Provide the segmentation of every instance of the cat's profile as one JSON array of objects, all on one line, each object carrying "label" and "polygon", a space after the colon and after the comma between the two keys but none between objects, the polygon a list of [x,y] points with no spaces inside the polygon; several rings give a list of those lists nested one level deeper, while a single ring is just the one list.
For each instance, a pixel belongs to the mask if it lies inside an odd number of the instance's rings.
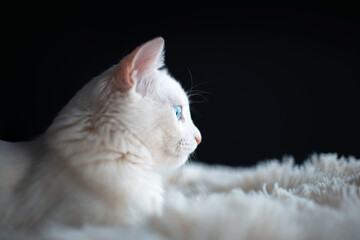
[{"label": "cat's profile", "polygon": [[201,141],[201,136],[191,119],[187,95],[178,83],[162,68],[164,40],[157,37],[137,48],[120,62],[92,80],[79,91],[61,111],[47,130],[42,136],[31,142],[11,143],[0,141],[0,227],[12,229],[36,229],[49,222],[56,222],[67,225],[79,226],[83,224],[106,225],[132,224],[146,215],[160,213],[163,200],[162,178],[153,170],[158,166],[181,166]]}]

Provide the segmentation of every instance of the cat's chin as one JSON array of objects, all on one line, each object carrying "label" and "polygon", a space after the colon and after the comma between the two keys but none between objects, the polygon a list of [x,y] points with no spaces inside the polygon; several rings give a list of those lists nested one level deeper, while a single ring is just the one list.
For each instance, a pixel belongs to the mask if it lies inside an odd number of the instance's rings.
[{"label": "cat's chin", "polygon": [[179,167],[184,164],[187,160],[189,156],[189,154],[183,155],[169,155],[163,158],[162,161],[158,162],[158,166],[164,167],[168,167],[175,168]]},{"label": "cat's chin", "polygon": [[185,155],[187,156],[179,157],[178,157],[177,161],[174,162],[174,165],[170,166],[176,168],[182,166],[188,159],[189,155]]}]

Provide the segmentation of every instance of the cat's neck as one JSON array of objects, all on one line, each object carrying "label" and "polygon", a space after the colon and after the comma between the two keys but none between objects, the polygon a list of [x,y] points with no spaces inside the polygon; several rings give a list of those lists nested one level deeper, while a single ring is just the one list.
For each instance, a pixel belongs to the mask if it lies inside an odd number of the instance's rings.
[{"label": "cat's neck", "polygon": [[140,137],[135,134],[126,126],[117,123],[115,124],[104,118],[104,125],[96,126],[92,118],[86,116],[91,116],[91,113],[77,109],[73,109],[75,110],[62,112],[55,120],[43,136],[43,141],[47,148],[56,153],[62,158],[74,165],[105,163],[102,161],[115,162],[126,162],[140,167],[151,168],[154,163],[151,154],[146,145],[142,142]]}]

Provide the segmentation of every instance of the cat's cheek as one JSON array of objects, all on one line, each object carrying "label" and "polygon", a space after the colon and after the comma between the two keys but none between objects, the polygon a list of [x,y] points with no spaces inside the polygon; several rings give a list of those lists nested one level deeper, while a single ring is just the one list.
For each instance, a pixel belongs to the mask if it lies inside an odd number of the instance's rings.
[{"label": "cat's cheek", "polygon": [[172,156],[173,157],[169,158],[169,165],[173,167],[178,167],[184,164],[187,160],[189,156],[190,152],[188,151],[184,151],[184,149],[182,149],[181,144],[178,144],[176,148],[174,149],[173,150]]},{"label": "cat's cheek", "polygon": [[157,152],[154,157],[155,163],[159,166],[172,167],[176,167],[180,166],[185,163],[188,157],[188,154],[184,154],[180,153],[178,149],[172,144],[168,144],[167,147],[164,148]]}]

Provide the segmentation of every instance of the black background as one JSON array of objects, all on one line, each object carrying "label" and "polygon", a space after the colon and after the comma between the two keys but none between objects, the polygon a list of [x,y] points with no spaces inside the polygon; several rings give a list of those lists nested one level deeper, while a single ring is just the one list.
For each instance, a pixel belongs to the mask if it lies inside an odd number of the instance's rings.
[{"label": "black background", "polygon": [[1,9],[1,37],[0,138],[9,141],[20,141],[32,139],[41,134],[49,125],[56,114],[85,83],[114,64],[140,44],[157,36],[164,36],[166,45],[166,63],[172,75],[180,81],[185,89],[193,88],[202,91],[202,96],[193,96],[193,120],[202,132],[203,140],[196,153],[198,161],[231,165],[251,165],[261,160],[293,155],[299,163],[313,153],[335,152],[340,155],[360,157],[359,125],[360,55],[359,39],[360,11],[354,4],[321,2],[284,3],[269,1],[265,3],[256,1],[235,3],[218,2],[197,5],[193,2],[174,1],[166,4],[158,2],[145,3],[139,2],[130,3],[101,1],[97,2],[80,1],[69,4],[64,2],[37,3],[29,2],[3,5]]}]

